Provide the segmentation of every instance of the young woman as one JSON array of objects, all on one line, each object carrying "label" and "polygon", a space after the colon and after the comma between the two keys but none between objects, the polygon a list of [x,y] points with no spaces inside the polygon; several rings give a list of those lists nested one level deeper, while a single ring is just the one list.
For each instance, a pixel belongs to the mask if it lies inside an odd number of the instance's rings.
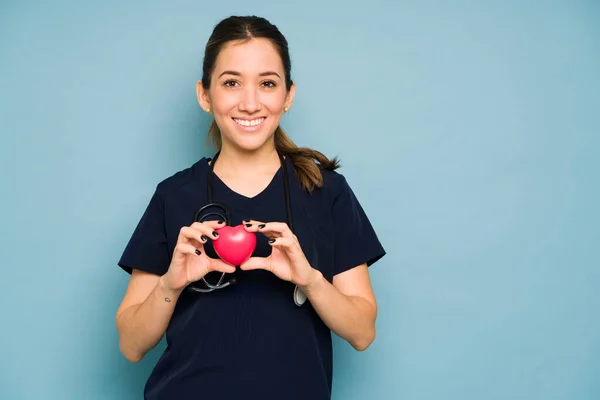
[{"label": "young woman", "polygon": [[[132,276],[116,317],[121,352],[131,362],[137,362],[166,335],[167,347],[145,386],[145,399],[330,399],[332,386],[332,331],[361,352],[374,341],[377,307],[367,268],[386,254],[367,217],[344,177],[334,170],[340,166],[317,151],[297,147],[279,126],[281,116],[291,108],[295,91],[287,42],[275,25],[260,17],[230,17],[217,24],[206,46],[202,80],[197,84],[198,103],[215,118],[209,132],[218,151],[214,158],[205,158],[159,183],[118,264]],[[255,249],[236,266],[224,261],[223,248],[237,237],[251,242],[238,244],[233,252],[255,244]],[[229,226],[237,226],[242,232],[231,235]]]}]

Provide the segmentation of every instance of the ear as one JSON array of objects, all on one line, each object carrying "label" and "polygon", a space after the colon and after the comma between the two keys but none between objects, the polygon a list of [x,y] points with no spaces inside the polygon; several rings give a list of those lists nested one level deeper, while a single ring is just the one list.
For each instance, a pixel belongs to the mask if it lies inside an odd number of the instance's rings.
[{"label": "ear", "polygon": [[208,91],[203,88],[202,81],[198,81],[196,85],[197,98],[199,103],[202,108],[203,109],[210,114],[212,112],[210,98],[208,92]]},{"label": "ear", "polygon": [[286,97],[286,102],[285,100],[284,107],[285,107],[289,110],[291,107],[292,106],[296,90],[296,86],[294,82],[293,81],[291,86]]}]

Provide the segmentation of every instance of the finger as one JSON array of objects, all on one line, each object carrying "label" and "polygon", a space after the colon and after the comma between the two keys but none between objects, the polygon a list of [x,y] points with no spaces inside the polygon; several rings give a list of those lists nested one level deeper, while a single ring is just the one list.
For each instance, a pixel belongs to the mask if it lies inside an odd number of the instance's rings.
[{"label": "finger", "polygon": [[284,248],[288,249],[293,247],[297,244],[296,243],[292,238],[286,237],[281,237],[277,238],[274,238],[269,240],[269,244],[273,247]]},{"label": "finger", "polygon": [[226,263],[219,259],[215,259],[209,258],[209,265],[208,267],[209,271],[216,271],[226,273],[231,273],[235,272],[236,268],[235,266],[232,266]]},{"label": "finger", "polygon": [[244,221],[249,221],[244,223],[244,229],[249,232],[258,233],[260,233],[270,239],[278,237],[282,236],[279,233],[275,232],[260,232],[262,228],[264,228],[266,224],[260,221],[246,220]]},{"label": "finger", "polygon": [[180,231],[180,238],[184,242],[190,243],[194,245],[200,244],[201,245],[205,244],[209,238],[213,240],[217,238],[216,231],[205,226],[201,226],[200,228],[189,226],[191,227],[183,227]]},{"label": "finger", "polygon": [[221,228],[221,227],[225,226],[225,222],[222,220],[210,220],[206,221],[200,222],[195,222],[191,225],[189,226],[194,227],[196,227],[207,226],[213,229]]},{"label": "finger", "polygon": [[206,241],[201,232],[194,228],[184,226],[180,230],[179,236],[177,242],[180,243],[189,244],[193,246],[201,248]]},{"label": "finger", "polygon": [[275,222],[270,222],[266,223],[257,225],[257,231],[262,233],[266,235],[271,235],[277,237],[292,237],[292,233],[287,223]]},{"label": "finger", "polygon": [[284,235],[287,230],[291,233],[287,224],[278,222],[266,222],[254,220],[244,220],[244,225],[247,231],[254,232],[259,232],[274,236],[275,237],[279,237]]},{"label": "finger", "polygon": [[209,238],[213,240],[217,239],[218,237],[217,229],[224,227],[226,223],[222,222],[221,223],[214,221],[206,221],[208,222],[201,223],[197,222],[193,223],[190,227],[197,230],[201,233],[201,237],[204,236],[205,242]]},{"label": "finger", "polygon": [[254,270],[261,269],[268,270],[269,263],[268,262],[267,258],[259,257],[251,257],[245,262],[240,265],[240,269],[245,270]]},{"label": "finger", "polygon": [[177,252],[181,254],[186,254],[191,255],[198,256],[202,254],[202,251],[199,249],[190,244],[184,243],[178,243],[175,248],[175,252]]},{"label": "finger", "polygon": [[245,229],[250,232],[257,232],[259,228],[259,226],[263,226],[266,222],[256,220],[246,219],[242,221]]}]

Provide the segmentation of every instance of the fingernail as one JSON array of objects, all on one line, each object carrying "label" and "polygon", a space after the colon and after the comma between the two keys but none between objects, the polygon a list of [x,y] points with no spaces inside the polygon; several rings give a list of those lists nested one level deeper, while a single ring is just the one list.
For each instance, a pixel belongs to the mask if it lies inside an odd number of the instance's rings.
[{"label": "fingernail", "polygon": [[196,248],[195,252],[197,255],[201,255],[201,251],[197,249]]},{"label": "fingernail", "polygon": [[208,240],[208,237],[204,235],[202,235],[201,238],[202,241],[204,242]]},{"label": "fingernail", "polygon": [[249,223],[248,223],[244,225],[247,227],[251,227],[253,225]]},{"label": "fingernail", "polygon": [[223,220],[219,220],[218,223],[218,224],[222,224],[225,222]]},{"label": "fingernail", "polygon": [[259,227],[257,228],[261,229],[265,227],[267,225],[263,224],[261,224],[257,226]]},{"label": "fingernail", "polygon": [[271,244],[275,242],[275,239],[269,239],[268,243],[269,242]]},{"label": "fingernail", "polygon": [[212,234],[214,237],[218,237],[218,233],[215,231],[213,231]]}]

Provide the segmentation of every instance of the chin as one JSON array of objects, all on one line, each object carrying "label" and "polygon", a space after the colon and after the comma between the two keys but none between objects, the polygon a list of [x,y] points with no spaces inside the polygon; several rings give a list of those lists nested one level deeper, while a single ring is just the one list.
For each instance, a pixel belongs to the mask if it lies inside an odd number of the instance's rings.
[{"label": "chin", "polygon": [[237,140],[234,141],[236,147],[237,147],[242,150],[247,152],[251,152],[259,150],[267,145],[270,142],[267,140],[263,140],[266,138],[262,138],[259,140],[249,140],[245,139]]},{"label": "chin", "polygon": [[233,126],[231,131],[234,135],[227,135],[233,144],[240,149],[249,152],[258,150],[269,144],[273,138],[273,133],[269,134],[264,132],[274,132],[275,128],[265,126],[261,129],[254,132],[245,132],[241,130],[236,126]]}]

